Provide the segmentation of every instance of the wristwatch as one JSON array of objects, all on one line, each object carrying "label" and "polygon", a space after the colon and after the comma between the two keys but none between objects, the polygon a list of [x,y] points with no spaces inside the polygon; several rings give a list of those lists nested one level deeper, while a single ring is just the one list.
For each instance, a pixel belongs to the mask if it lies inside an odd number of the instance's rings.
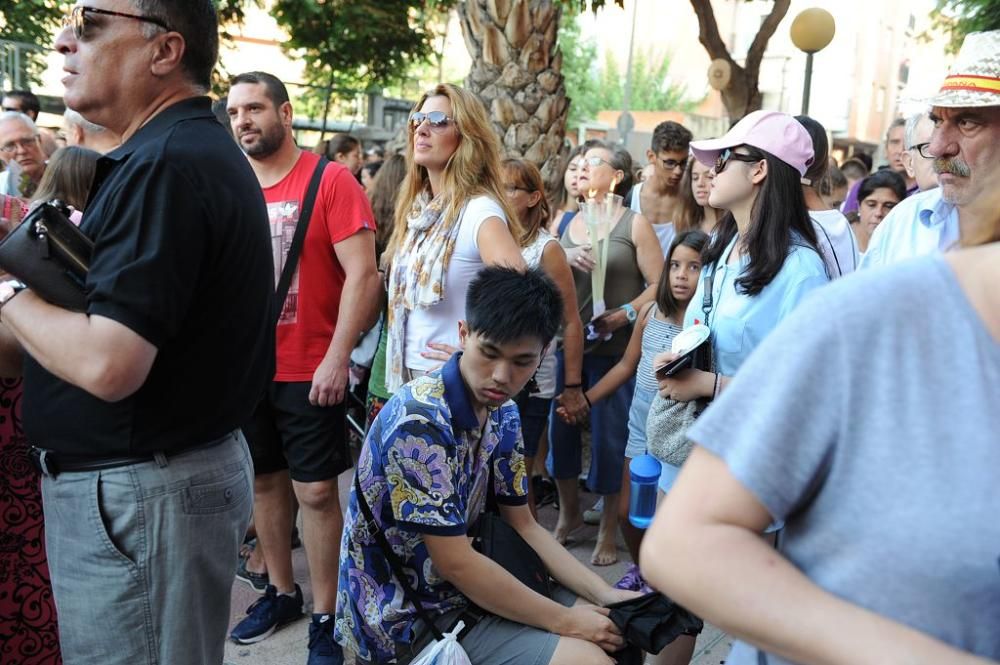
[{"label": "wristwatch", "polygon": [[637,319],[637,313],[633,306],[629,303],[626,303],[620,307],[625,313],[629,323],[634,323]]},{"label": "wristwatch", "polygon": [[26,286],[23,282],[13,279],[0,282],[0,308],[4,305],[16,295],[26,288]]}]

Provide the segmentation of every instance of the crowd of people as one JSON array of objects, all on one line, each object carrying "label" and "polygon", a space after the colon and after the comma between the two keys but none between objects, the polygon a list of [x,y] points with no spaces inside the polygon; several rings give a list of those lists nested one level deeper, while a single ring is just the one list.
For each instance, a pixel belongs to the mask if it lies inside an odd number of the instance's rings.
[{"label": "crowd of people", "polygon": [[[562,188],[548,192],[534,163],[504,154],[485,106],[460,85],[437,84],[415,103],[398,153],[338,133],[309,151],[296,143],[289,92],[275,75],[255,70],[232,77],[221,103],[206,97],[219,50],[214,3],[107,2],[72,8],[55,43],[67,69],[64,124],[59,133],[38,128],[39,99],[27,91],[4,92],[0,117],[2,233],[55,199],[92,244],[84,312],[53,305],[35,293],[32,274],[5,275],[0,288],[0,498],[0,660],[5,663],[222,663],[225,639],[253,645],[309,612],[308,665],[407,663],[452,632],[473,665],[643,662],[644,654],[612,608],[667,621],[669,612],[693,612],[738,638],[728,663],[987,663],[1000,661],[1000,601],[996,413],[987,403],[1000,382],[1000,31],[970,34],[937,96],[887,129],[881,169],[865,153],[834,160],[826,129],[812,117],[759,109],[736,121],[722,137],[699,138],[677,121],[657,125],[641,169],[623,146],[595,138],[567,150]],[[631,469],[652,456],[658,466],[659,506],[648,530],[632,519]],[[681,665],[691,662],[698,629],[686,629],[646,662]],[[709,334],[700,362],[675,373],[676,342],[700,326]],[[365,439],[352,449],[346,423],[349,394],[365,399]],[[588,567],[565,548],[586,521],[599,525]],[[311,608],[294,576],[291,551],[301,543],[308,564]],[[230,627],[233,581],[260,595]],[[629,562],[623,578],[609,585],[594,568],[618,562],[620,538]],[[555,529],[539,526],[539,510],[557,501]],[[590,219],[596,204],[611,212],[602,226]],[[349,501],[341,506],[340,479],[350,480]],[[580,481],[599,501],[584,507]],[[678,604],[649,606],[662,593]]]}]

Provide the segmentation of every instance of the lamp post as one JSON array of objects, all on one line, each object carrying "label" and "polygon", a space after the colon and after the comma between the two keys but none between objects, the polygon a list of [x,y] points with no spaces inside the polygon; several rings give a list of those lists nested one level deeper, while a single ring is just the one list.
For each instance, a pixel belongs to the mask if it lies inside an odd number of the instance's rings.
[{"label": "lamp post", "polygon": [[813,55],[827,46],[833,39],[835,32],[835,22],[833,16],[825,10],[820,8],[811,8],[803,11],[796,16],[791,25],[790,34],[793,44],[799,49],[806,53],[806,64],[801,115],[808,115],[812,75]]}]

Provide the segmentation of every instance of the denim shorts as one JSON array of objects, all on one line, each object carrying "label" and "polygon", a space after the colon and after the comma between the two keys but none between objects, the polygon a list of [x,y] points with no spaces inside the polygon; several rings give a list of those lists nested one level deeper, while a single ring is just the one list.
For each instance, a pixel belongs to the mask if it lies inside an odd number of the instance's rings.
[{"label": "denim shorts", "polygon": [[533,458],[537,453],[542,435],[547,424],[552,399],[536,397],[530,397],[522,393],[516,397],[516,403],[519,409],[524,446],[524,456]]},{"label": "denim shorts", "polygon": [[657,391],[645,389],[636,385],[629,412],[628,431],[628,438],[625,453],[626,459],[633,459],[647,453],[646,430],[646,423],[649,410]]},{"label": "denim shorts", "polygon": [[659,489],[665,493],[668,493],[672,487],[680,470],[680,467],[661,462],[661,473],[659,479]]},{"label": "denim shorts", "polygon": [[[590,412],[591,460],[586,486],[593,492],[601,496],[620,493],[624,466],[625,450],[628,433],[628,416],[636,379],[632,377],[610,395],[594,405]],[[549,454],[545,464],[555,479],[577,478],[582,470],[582,447],[580,428],[564,423],[551,408],[549,420]],[[582,380],[585,390],[593,386],[618,362],[619,358],[584,354]],[[557,353],[557,394],[561,393],[564,377],[563,352]]]}]

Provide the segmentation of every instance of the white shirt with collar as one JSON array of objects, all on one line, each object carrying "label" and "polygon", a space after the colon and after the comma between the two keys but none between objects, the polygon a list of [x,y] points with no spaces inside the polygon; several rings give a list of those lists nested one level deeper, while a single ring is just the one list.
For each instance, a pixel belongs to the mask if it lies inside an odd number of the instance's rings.
[{"label": "white shirt with collar", "polygon": [[911,258],[943,251],[959,241],[958,211],[954,205],[943,200],[940,187],[916,193],[895,206],[874,231],[860,265],[861,269],[892,264]]}]

